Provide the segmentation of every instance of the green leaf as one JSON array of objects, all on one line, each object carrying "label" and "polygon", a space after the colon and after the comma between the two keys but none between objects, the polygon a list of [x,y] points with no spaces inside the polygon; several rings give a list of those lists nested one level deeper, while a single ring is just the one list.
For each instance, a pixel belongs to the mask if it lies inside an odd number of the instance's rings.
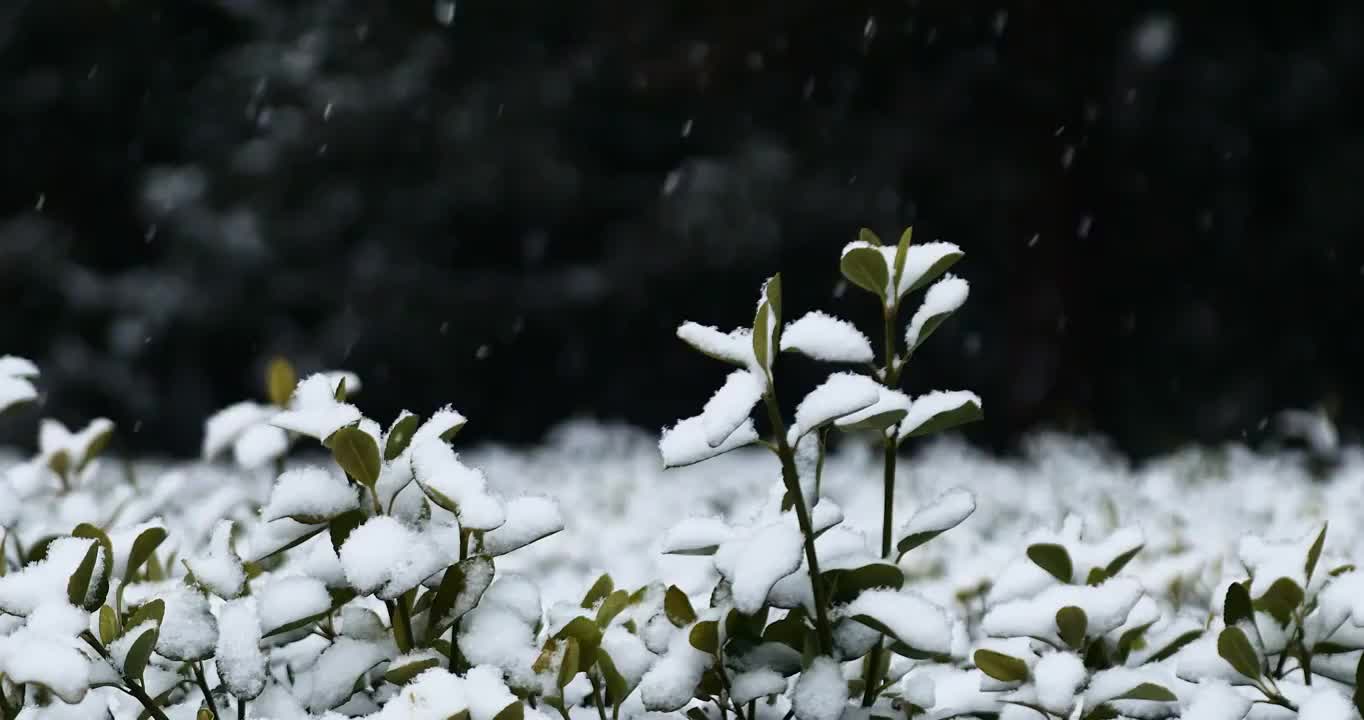
[{"label": "green leaf", "polygon": [[901,435],[901,439],[919,437],[936,433],[965,424],[981,420],[984,416],[980,405],[975,401],[967,398],[954,408],[935,414],[916,427]]},{"label": "green leaf", "polygon": [[1064,642],[1073,649],[1080,649],[1083,645],[1086,637],[1087,627],[1087,616],[1082,609],[1074,606],[1066,606],[1057,611],[1055,620],[1059,635]]},{"label": "green leaf", "polygon": [[714,621],[702,621],[693,626],[689,634],[689,643],[698,650],[713,655],[719,652],[719,636],[718,623]]},{"label": "green leaf", "polygon": [[591,609],[610,594],[614,589],[614,582],[609,574],[602,574],[589,589],[585,595],[580,605],[584,609]]},{"label": "green leaf", "polygon": [[922,345],[942,324],[954,314],[955,309],[952,309],[927,316],[923,323],[919,326],[918,333],[913,339],[913,345],[907,348],[908,352],[912,352]]},{"label": "green leaf", "polygon": [[765,300],[759,307],[755,316],[752,335],[751,339],[755,357],[758,365],[763,368],[770,368],[768,355],[771,340],[769,329],[769,303]]},{"label": "green leaf", "polygon": [[877,588],[888,588],[899,590],[904,584],[904,574],[900,568],[887,562],[877,562],[859,567],[843,570],[833,570],[821,573],[827,590],[833,604],[845,604],[853,601],[866,590]]},{"label": "green leaf", "polygon": [[1113,699],[1118,700],[1141,700],[1159,702],[1175,702],[1179,699],[1168,689],[1155,683],[1144,682]]},{"label": "green leaf", "polygon": [[132,581],[141,565],[147,561],[167,536],[167,531],[160,527],[153,527],[145,530],[136,537],[130,551],[127,567],[124,574],[123,582],[126,584]]},{"label": "green leaf", "polygon": [[1002,682],[1023,682],[1029,678],[1029,671],[1025,661],[994,651],[986,649],[979,649],[973,654],[975,665],[986,675]]},{"label": "green leaf", "polygon": [[1086,585],[1091,586],[1099,586],[1111,578],[1104,568],[1095,567],[1090,569],[1086,579]]},{"label": "green leaf", "polygon": [[561,690],[569,684],[577,673],[581,664],[580,649],[578,642],[575,638],[569,637],[564,642],[564,654],[556,678],[556,685]]},{"label": "green leaf", "polygon": [[1324,545],[1324,541],[1327,533],[1328,524],[1324,524],[1322,529],[1310,548],[1306,559],[1305,568],[1305,577],[1309,582],[1314,572],[1319,560]]},{"label": "green leaf", "polygon": [[772,312],[772,319],[774,331],[773,346],[780,347],[774,334],[780,330],[782,314],[782,278],[779,272],[768,280],[765,286],[765,296]]},{"label": "green leaf", "polygon": [[405,411],[395,421],[388,432],[384,450],[384,460],[391,461],[398,457],[409,445],[414,434],[419,425],[419,417]]},{"label": "green leaf", "polygon": [[696,615],[686,594],[674,585],[668,588],[665,594],[664,603],[665,614],[675,627],[681,628],[695,621]]},{"label": "green leaf", "polygon": [[892,276],[895,282],[895,286],[898,288],[903,272],[908,250],[912,242],[913,226],[909,226],[902,233],[898,243],[895,256]]},{"label": "green leaf", "polygon": [[1112,560],[1104,569],[1105,573],[1109,577],[1115,576],[1143,549],[1144,545],[1138,545],[1138,546],[1121,554]]},{"label": "green leaf", "polygon": [[1362,656],[1356,668],[1355,677],[1355,691],[1353,697],[1353,701],[1356,709],[1364,716],[1364,656]]},{"label": "green leaf", "polygon": [[596,615],[596,622],[600,628],[606,628],[617,615],[628,606],[630,599],[630,594],[623,590],[616,590],[606,597],[601,603]]},{"label": "green leaf", "polygon": [[897,549],[901,557],[910,551],[926,543],[942,534],[946,530],[933,530],[909,534],[897,542]]},{"label": "green leaf", "polygon": [[124,632],[129,631],[146,622],[154,622],[159,629],[164,617],[164,601],[160,599],[155,599],[138,607],[124,625]]},{"label": "green leaf", "polygon": [[1062,583],[1070,584],[1073,574],[1073,567],[1071,559],[1066,549],[1061,545],[1049,543],[1032,544],[1026,552],[1029,559]]},{"label": "green leaf", "polygon": [[196,714],[196,720],[216,720],[216,718],[212,711],[207,708],[201,707]]},{"label": "green leaf", "polygon": [[69,577],[67,585],[68,600],[72,606],[79,607],[85,606],[95,565],[103,547],[97,542],[92,542],[89,547],[84,557],[74,573]]},{"label": "green leaf", "polygon": [[348,426],[338,430],[330,436],[328,440],[335,461],[352,479],[368,488],[373,488],[379,477],[381,466],[379,453],[376,442],[372,436],[356,427]]},{"label": "green leaf", "polygon": [[1100,704],[1084,715],[1082,720],[1115,720],[1121,716],[1111,705],[1104,704]]},{"label": "green leaf", "polygon": [[879,247],[885,244],[873,230],[864,227],[859,229],[858,240],[869,244],[875,247]]},{"label": "green leaf", "polygon": [[1260,661],[1244,632],[1239,627],[1227,627],[1221,631],[1217,643],[1218,654],[1232,666],[1239,674],[1256,681],[1261,677],[1260,666]]},{"label": "green leaf", "polygon": [[[428,615],[427,639],[428,643],[437,637],[456,620],[474,608],[490,585],[495,573],[494,561],[489,556],[479,555],[465,559],[447,568],[433,597]],[[462,596],[465,601],[462,607],[455,607]]]},{"label": "green leaf", "polygon": [[851,432],[863,430],[882,431],[899,423],[907,415],[907,411],[903,409],[893,409],[871,415],[852,423],[840,424],[836,422],[834,426],[843,432]]},{"label": "green leaf", "polygon": [[1119,663],[1124,663],[1132,651],[1144,649],[1146,645],[1144,634],[1155,623],[1153,621],[1127,630],[1120,635],[1117,645],[1117,659]]},{"label": "green leaf", "polygon": [[1144,663],[1154,663],[1163,661],[1171,657],[1181,649],[1199,638],[1203,635],[1203,630],[1191,630],[1182,634],[1168,644],[1163,648],[1148,658]]},{"label": "green leaf", "polygon": [[49,535],[42,537],[27,549],[24,564],[27,564],[39,561],[45,558],[49,547],[60,536],[56,535]]},{"label": "green leaf", "polygon": [[274,405],[282,408],[287,406],[297,382],[297,375],[294,368],[287,358],[276,356],[270,361],[266,375],[266,388],[269,401]]},{"label": "green leaf", "polygon": [[153,629],[148,629],[140,634],[128,650],[123,669],[123,674],[127,677],[140,683],[157,640],[158,632]]},{"label": "green leaf", "polygon": [[347,399],[346,377],[342,376],[339,380],[334,393],[334,399],[339,403],[345,403]]},{"label": "green leaf", "polygon": [[1245,584],[1233,582],[1228,588],[1224,602],[1224,623],[1228,626],[1234,626],[1243,621],[1251,621],[1253,617],[1252,605],[1248,591]]},{"label": "green leaf", "polygon": [[325,611],[291,621],[276,628],[262,628],[266,630],[262,637],[267,638],[288,633],[318,623],[324,618],[338,611],[347,603],[356,597],[357,593],[351,588],[340,588],[328,590],[331,599],[330,606]]},{"label": "green leaf", "polygon": [[1291,621],[1293,611],[1299,607],[1304,599],[1304,592],[1298,584],[1289,578],[1281,577],[1273,582],[1269,588],[1253,604],[1253,608],[1270,614],[1281,626],[1285,626]]},{"label": "green leaf", "polygon": [[100,455],[109,444],[112,438],[114,428],[111,422],[106,429],[90,439],[84,450],[80,460],[77,465],[76,470],[81,471],[93,460]]},{"label": "green leaf", "polygon": [[339,555],[341,547],[352,532],[366,520],[366,515],[361,511],[357,509],[348,511],[332,519],[328,525],[329,535],[335,552]]},{"label": "green leaf", "polygon": [[395,685],[403,685],[424,671],[439,666],[440,662],[439,658],[429,657],[399,666],[390,665],[384,674],[384,679]]},{"label": "green leaf", "polygon": [[495,716],[492,720],[524,720],[524,707],[520,699],[518,699],[499,712]]},{"label": "green leaf", "polygon": [[880,251],[873,247],[855,247],[842,256],[839,268],[846,279],[854,284],[884,299],[889,281],[889,272],[883,256]]},{"label": "green leaf", "polygon": [[106,646],[114,641],[120,633],[117,615],[113,608],[107,605],[103,605],[99,610],[98,623],[98,631],[101,642]]},{"label": "green leaf", "polygon": [[593,621],[588,618],[580,616],[574,618],[557,633],[554,637],[561,640],[571,638],[575,640],[581,653],[578,671],[587,671],[595,659],[597,646],[599,648],[602,637],[602,631]]},{"label": "green leaf", "polygon": [[617,669],[609,654],[602,648],[598,648],[596,661],[604,679],[611,704],[618,708],[632,690],[624,677]]}]

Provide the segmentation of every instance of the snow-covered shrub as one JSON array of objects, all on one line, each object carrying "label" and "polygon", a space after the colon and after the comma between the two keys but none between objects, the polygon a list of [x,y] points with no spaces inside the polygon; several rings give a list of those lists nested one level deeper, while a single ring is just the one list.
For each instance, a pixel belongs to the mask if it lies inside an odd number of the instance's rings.
[{"label": "snow-covered shrub", "polygon": [[[237,462],[100,467],[113,424],[99,419],[77,433],[44,419],[35,456],[2,469],[0,489],[0,720],[190,718],[511,720],[635,718],[709,720],[1032,719],[1359,720],[1364,676],[1364,581],[1353,563],[1364,547],[1354,516],[1364,496],[1364,454],[1351,448],[1328,480],[1312,485],[1293,461],[1236,450],[1189,451],[1136,470],[1074,440],[1039,437],[1023,462],[1001,462],[949,441],[928,447],[906,473],[895,463],[900,441],[977,418],[981,401],[966,392],[904,396],[896,387],[913,350],[965,297],[965,282],[941,275],[960,252],[947,244],[880,246],[870,234],[844,251],[843,274],[881,299],[887,323],[884,360],[878,365],[866,334],[817,311],[783,326],[780,276],[763,285],[753,326],[727,333],[685,322],[677,334],[707,354],[737,365],[699,414],[665,431],[657,444],[666,466],[706,464],[662,475],[652,440],[577,426],[535,450],[457,453],[451,444],[466,418],[447,406],[424,418],[404,411],[385,428],[351,403],[354,375],[320,372],[298,381],[287,363],[271,365],[268,404],[209,421],[205,448],[235,448]],[[867,373],[834,372],[784,417],[777,396],[779,349],[868,368]],[[34,399],[32,363],[0,359],[0,386],[12,401]],[[873,433],[884,451],[873,457],[861,445],[825,453],[830,430]],[[898,306],[905,292],[930,287],[899,345]],[[313,438],[316,459],[264,472],[302,437]],[[896,489],[915,503],[906,523],[892,527]],[[521,490],[548,487],[570,506],[561,514],[557,501]]]}]

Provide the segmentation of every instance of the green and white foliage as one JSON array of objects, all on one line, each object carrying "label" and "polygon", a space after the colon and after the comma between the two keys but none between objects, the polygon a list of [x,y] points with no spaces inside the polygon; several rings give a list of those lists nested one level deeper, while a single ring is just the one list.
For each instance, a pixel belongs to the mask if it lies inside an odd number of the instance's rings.
[{"label": "green and white foliage", "polygon": [[[74,432],[52,420],[40,421],[37,454],[0,466],[0,720],[207,720],[236,717],[276,720],[606,720],[868,720],[875,718],[1034,720],[1359,720],[1364,678],[1364,576],[1354,566],[1364,546],[1356,516],[1364,498],[1364,453],[1345,453],[1341,467],[1313,485],[1289,456],[1262,457],[1239,449],[1189,451],[1133,469],[1078,441],[1036,438],[1023,460],[1000,461],[948,441],[917,447],[910,468],[895,464],[903,442],[979,418],[981,400],[963,390],[909,395],[898,386],[924,342],[966,298],[967,285],[945,273],[962,253],[947,243],[883,245],[868,232],[840,260],[845,278],[875,299],[886,326],[872,334],[816,310],[787,323],[780,275],[763,284],[751,326],[727,332],[686,322],[677,335],[732,367],[698,413],[654,438],[574,424],[535,449],[458,452],[453,443],[467,419],[449,406],[422,417],[407,411],[381,425],[351,400],[360,380],[344,372],[298,376],[283,360],[270,364],[265,403],[229,407],[206,425],[205,457],[233,453],[232,463],[100,463],[114,428],[102,419]],[[787,352],[839,366],[783,413],[781,360]],[[4,403],[36,399],[33,364],[7,357],[0,364]],[[834,431],[876,441],[879,456],[854,443],[828,453]],[[902,322],[898,310],[922,289],[922,303]],[[284,466],[289,450],[312,456]]]},{"label": "green and white foliage", "polygon": [[[525,578],[497,576],[496,560],[563,530],[558,504],[537,496],[503,498],[481,471],[464,463],[449,444],[466,419],[447,406],[424,420],[405,412],[385,430],[350,403],[345,390],[359,385],[352,375],[316,374],[282,390],[278,363],[271,372],[271,406],[259,406],[249,427],[208,424],[215,446],[234,436],[242,469],[241,439],[261,427],[317,438],[332,457],[332,466],[304,465],[278,473],[266,494],[255,493],[249,476],[207,495],[187,473],[174,471],[148,482],[128,474],[99,472],[95,458],[107,443],[113,425],[101,420],[74,434],[53,420],[42,421],[37,457],[7,469],[0,491],[4,504],[0,570],[0,717],[118,718],[375,716],[504,719],[542,716],[543,705],[565,707],[561,668],[538,660],[573,635],[543,621],[538,591]],[[604,697],[623,699],[623,676],[636,685],[642,672],[638,621],[621,628],[645,596],[641,591],[622,604],[620,592],[605,598],[615,610],[595,608],[598,634],[581,636],[582,670],[601,680]]]}]

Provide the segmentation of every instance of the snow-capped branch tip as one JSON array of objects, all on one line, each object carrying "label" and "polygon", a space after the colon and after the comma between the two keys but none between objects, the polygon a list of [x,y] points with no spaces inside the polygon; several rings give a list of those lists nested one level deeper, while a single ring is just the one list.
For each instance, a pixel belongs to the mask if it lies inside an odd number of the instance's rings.
[{"label": "snow-capped branch tip", "polygon": [[36,399],[37,391],[31,380],[40,374],[36,365],[27,359],[15,356],[0,356],[0,413],[14,405]]}]

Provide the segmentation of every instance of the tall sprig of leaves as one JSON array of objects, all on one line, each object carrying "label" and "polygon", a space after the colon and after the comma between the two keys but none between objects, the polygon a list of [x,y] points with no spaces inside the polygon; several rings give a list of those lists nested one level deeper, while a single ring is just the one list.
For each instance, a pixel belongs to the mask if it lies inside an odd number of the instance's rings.
[{"label": "tall sprig of leaves", "polygon": [[[882,312],[882,350],[880,366],[870,370],[883,389],[877,412],[855,423],[834,424],[843,430],[867,430],[878,434],[883,450],[881,555],[889,559],[896,544],[894,534],[894,503],[899,445],[909,438],[923,436],[982,418],[981,400],[970,392],[937,393],[914,400],[900,390],[903,375],[914,353],[940,325],[964,304],[970,289],[965,280],[948,275],[941,277],[964,256],[956,244],[937,242],[913,245],[913,227],[905,228],[896,246],[886,246],[872,230],[862,229],[857,240],[844,247],[839,270],[849,282],[875,296]],[[899,347],[900,310],[908,295],[928,287],[922,304],[905,329],[903,353]],[[879,681],[882,648],[875,648],[865,668],[864,706],[874,703],[873,693]],[[913,548],[916,541],[911,532],[897,542],[901,554]]]},{"label": "tall sprig of leaves", "polygon": [[[884,366],[875,368],[869,340],[850,323],[815,311],[782,328],[782,276],[773,276],[762,288],[753,325],[726,333],[688,321],[678,328],[678,336],[703,353],[738,366],[698,416],[683,420],[664,432],[659,444],[666,466],[691,464],[754,442],[773,450],[781,463],[783,490],[782,511],[794,510],[803,542],[805,570],[809,577],[816,648],[801,648],[802,652],[847,659],[846,648],[835,648],[831,618],[836,600],[851,607],[866,589],[882,586],[900,588],[904,575],[883,560],[890,555],[896,448],[903,439],[935,432],[980,418],[982,404],[972,392],[931,393],[914,401],[896,388],[910,354],[965,300],[966,282],[949,276],[932,287],[906,330],[906,354],[898,353],[895,333],[901,297],[941,276],[961,254],[955,246],[941,242],[912,249],[908,230],[897,247],[884,248],[870,231],[863,231],[863,238],[845,248],[841,268],[852,282],[880,296],[884,304],[885,345]],[[860,583],[833,589],[842,575],[820,572],[816,535],[839,520],[817,528],[810,511],[818,503],[826,434],[831,426],[846,431],[872,431],[881,434],[886,452],[882,563],[864,566]],[[868,365],[870,374],[836,373],[803,399],[789,428],[781,415],[774,369],[777,349],[799,352],[817,360]],[[975,506],[968,493],[966,503],[948,501],[945,510],[928,515],[917,525],[911,522],[900,544],[902,554],[960,522]],[[869,707],[884,688],[881,681],[887,665],[879,638],[865,658],[863,701]],[[771,437],[761,441],[749,415],[759,400],[764,404]],[[853,619],[881,632],[888,624],[864,612]],[[787,624],[800,628],[803,617],[794,613]],[[912,655],[917,652],[898,637],[897,645]],[[766,618],[765,604],[756,617]]]}]

